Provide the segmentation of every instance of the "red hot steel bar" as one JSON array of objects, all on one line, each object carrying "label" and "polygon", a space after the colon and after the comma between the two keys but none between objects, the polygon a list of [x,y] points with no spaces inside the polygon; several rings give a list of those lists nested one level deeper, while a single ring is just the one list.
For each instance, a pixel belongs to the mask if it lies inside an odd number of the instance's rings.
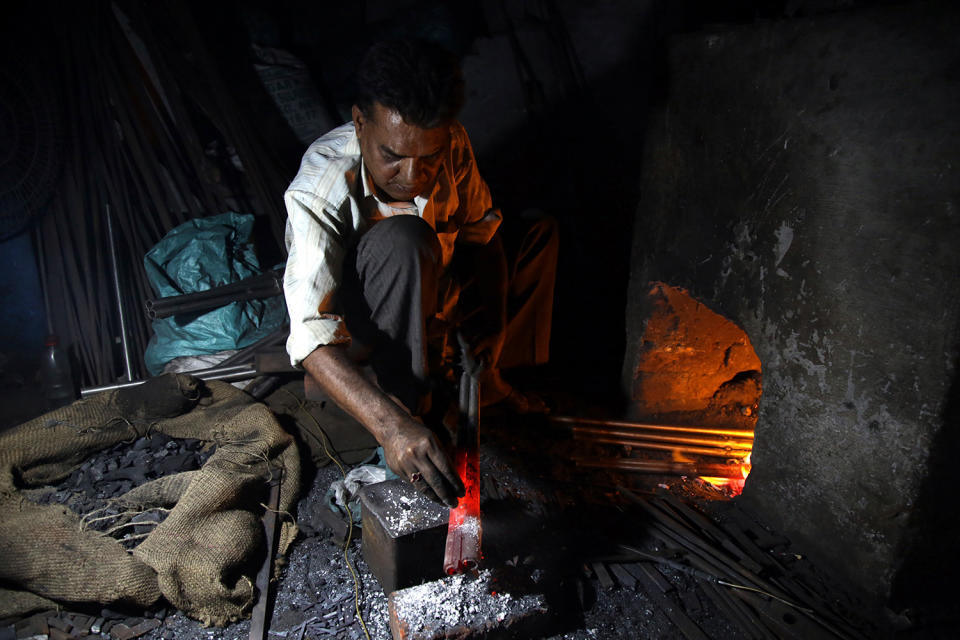
[{"label": "red hot steel bar", "polygon": [[480,371],[468,372],[474,368],[465,365],[460,384],[460,396],[461,418],[457,433],[457,448],[455,458],[455,465],[465,487],[465,495],[459,499],[458,504],[450,513],[443,568],[446,574],[451,575],[476,568],[481,560],[481,527],[479,490],[480,486],[478,457],[479,433],[479,388],[476,376]]}]

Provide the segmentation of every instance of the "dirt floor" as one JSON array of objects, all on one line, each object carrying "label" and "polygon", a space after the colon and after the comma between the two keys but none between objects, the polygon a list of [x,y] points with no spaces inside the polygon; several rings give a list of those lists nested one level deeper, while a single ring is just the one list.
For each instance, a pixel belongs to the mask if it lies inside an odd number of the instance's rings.
[{"label": "dirt floor", "polygon": [[[541,615],[535,631],[522,636],[558,639],[629,638],[876,637],[869,624],[853,616],[857,603],[838,590],[783,538],[767,531],[741,512],[729,495],[695,478],[628,476],[607,471],[585,472],[568,463],[571,456],[584,448],[544,421],[494,415],[484,416],[481,455],[484,568],[521,578],[528,591],[543,595],[549,613]],[[388,600],[360,552],[362,531],[354,528],[346,545],[330,523],[339,524],[327,505],[327,488],[343,475],[338,465],[326,463],[308,473],[296,515],[301,532],[284,561],[275,584],[268,638],[390,639]],[[30,500],[64,503],[84,514],[136,483],[145,468],[154,473],[200,466],[210,449],[199,442],[155,436],[105,450],[56,486],[31,489]],[[146,612],[91,608],[38,614],[32,622],[47,625],[50,638],[78,637],[97,628],[102,637],[164,639],[248,639],[251,622],[243,621],[224,628],[205,628],[180,612],[161,607]],[[348,420],[327,403],[303,403],[291,385],[267,399],[279,418],[304,439],[305,408],[327,428],[348,459],[347,469],[370,453],[370,441],[354,434]],[[28,619],[0,624],[0,638],[32,637]],[[324,462],[321,448],[304,441],[303,451]],[[49,629],[58,626],[65,630],[58,636]]]}]

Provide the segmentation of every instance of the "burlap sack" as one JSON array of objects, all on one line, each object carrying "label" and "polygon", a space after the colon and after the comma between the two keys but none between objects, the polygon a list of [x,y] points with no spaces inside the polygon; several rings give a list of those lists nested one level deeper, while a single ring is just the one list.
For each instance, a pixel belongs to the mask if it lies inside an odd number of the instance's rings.
[{"label": "burlap sack", "polygon": [[[228,384],[215,382],[200,385],[188,376],[170,374],[131,395],[121,391],[101,394],[37,418],[0,436],[0,547],[5,557],[0,566],[0,581],[46,598],[64,602],[126,603],[146,607],[163,595],[175,606],[207,624],[223,625],[248,614],[255,597],[252,580],[263,557],[261,517],[269,480],[281,477],[280,512],[291,511],[299,484],[299,457],[292,438],[285,433],[268,410]],[[169,515],[130,555],[116,539],[83,527],[79,518],[60,505],[35,505],[20,494],[20,488],[55,482],[69,474],[91,454],[119,442],[144,436],[155,430],[176,438],[195,438],[213,442],[218,446],[202,469],[147,483],[130,491],[119,501],[131,507],[172,506]],[[279,553],[283,554],[297,533],[293,518],[284,517],[278,536]],[[15,614],[17,600],[0,593],[0,616]],[[197,405],[181,416],[163,417],[192,406]]]}]

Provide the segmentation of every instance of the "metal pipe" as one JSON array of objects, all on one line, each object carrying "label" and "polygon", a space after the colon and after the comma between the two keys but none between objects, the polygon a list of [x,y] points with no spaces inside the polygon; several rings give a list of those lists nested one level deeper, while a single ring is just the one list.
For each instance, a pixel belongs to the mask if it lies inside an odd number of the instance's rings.
[{"label": "metal pipe", "polygon": [[148,300],[146,302],[147,307],[159,307],[178,304],[182,302],[203,299],[207,297],[216,297],[227,294],[240,293],[252,288],[274,287],[282,291],[281,272],[273,270],[268,270],[258,274],[249,276],[240,280],[215,286],[205,290]]},{"label": "metal pipe", "polygon": [[133,380],[132,366],[128,341],[127,337],[126,316],[124,308],[119,275],[117,255],[114,236],[110,206],[105,204],[110,254],[110,260],[120,325],[120,336],[124,365],[124,376],[128,382]]},{"label": "metal pipe", "polygon": [[46,266],[43,245],[43,240],[39,223],[34,228],[35,235],[34,239],[38,269],[41,285],[47,328],[47,335],[55,334],[52,322],[52,317],[49,296]]},{"label": "metal pipe", "polygon": [[[238,380],[255,376],[257,372],[255,366],[251,363],[224,367],[219,366],[201,370],[179,372],[204,380]],[[136,386],[143,384],[147,380],[138,380],[82,389],[81,390],[81,398],[85,398],[97,393]]]},{"label": "metal pipe", "polygon": [[274,287],[258,287],[234,293],[224,293],[169,305],[155,306],[147,309],[147,316],[152,319],[159,319],[184,314],[204,312],[236,302],[241,302],[253,299],[260,299],[274,297],[281,294]]},{"label": "metal pipe", "polygon": [[159,319],[175,315],[208,310],[234,302],[252,299],[273,297],[282,293],[282,283],[279,272],[272,270],[256,275],[236,282],[218,286],[207,290],[145,301],[145,310],[150,319]]},{"label": "metal pipe", "polygon": [[635,431],[586,427],[572,427],[573,434],[598,435],[612,437],[622,437],[653,442],[662,442],[709,446],[721,448],[752,448],[752,441],[740,439],[701,438],[682,436],[672,436],[655,433],[651,434],[639,433]]},{"label": "metal pipe", "polygon": [[671,431],[707,435],[715,435],[732,437],[736,438],[753,439],[755,434],[752,430],[730,429],[711,427],[650,424],[616,420],[585,418],[570,416],[550,416],[549,421],[564,424],[574,424],[606,426],[653,431]]},{"label": "metal pipe", "polygon": [[699,447],[684,445],[673,445],[652,443],[634,439],[592,436],[582,440],[597,443],[621,445],[644,449],[668,451],[675,451],[681,453],[688,453],[725,458],[743,458],[750,453],[751,449],[727,449]]},{"label": "metal pipe", "polygon": [[[219,381],[230,382],[251,379],[256,377],[258,373],[255,369],[251,368],[252,369],[206,375],[200,378],[205,381]],[[185,374],[190,372],[181,372]]]}]

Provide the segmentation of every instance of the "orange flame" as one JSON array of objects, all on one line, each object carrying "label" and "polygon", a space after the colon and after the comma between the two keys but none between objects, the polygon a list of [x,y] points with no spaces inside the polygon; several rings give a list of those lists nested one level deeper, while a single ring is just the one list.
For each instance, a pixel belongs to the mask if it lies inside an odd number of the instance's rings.
[{"label": "orange flame", "polygon": [[735,497],[741,494],[745,485],[745,481],[753,467],[750,461],[752,454],[748,454],[740,463],[740,468],[743,479],[700,476],[700,479],[718,488],[726,488]]},{"label": "orange flame", "polygon": [[[661,282],[652,282],[647,299],[649,311],[642,339],[644,345],[634,366],[633,400],[636,414],[644,416],[671,416],[681,419],[686,416],[696,424],[720,424],[712,421],[722,417],[725,425],[731,412],[739,410],[740,429],[756,423],[758,402],[762,392],[761,363],[745,331],[732,321],[715,312],[695,298],[687,290]],[[724,490],[725,494],[740,495],[751,469],[750,457],[745,450],[751,447],[738,445],[734,453],[729,450],[724,457],[732,458],[734,464],[720,472],[702,468],[703,473],[719,472],[725,475],[743,475],[737,478],[699,476],[702,480]],[[703,454],[688,447],[684,452],[675,451],[672,461],[697,466],[698,461],[682,454]]]}]

